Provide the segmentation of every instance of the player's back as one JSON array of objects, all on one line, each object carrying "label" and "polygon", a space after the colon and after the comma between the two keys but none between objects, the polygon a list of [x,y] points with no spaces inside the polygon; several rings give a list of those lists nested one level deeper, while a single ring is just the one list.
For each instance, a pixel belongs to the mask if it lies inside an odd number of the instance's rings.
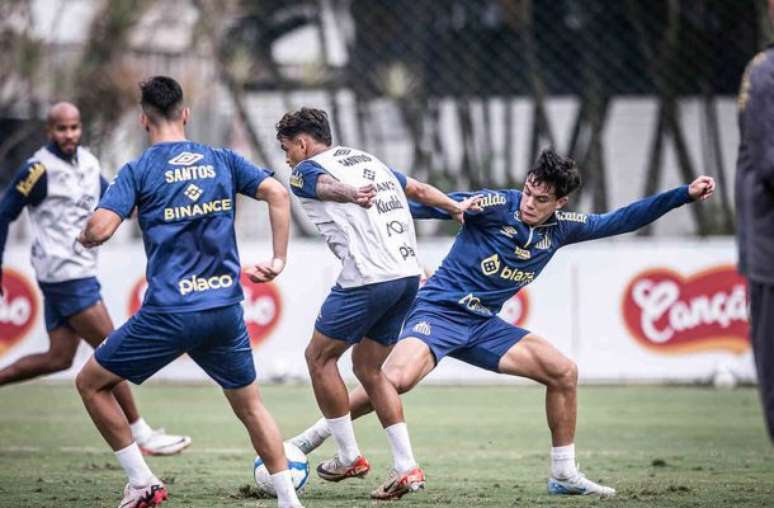
[{"label": "player's back", "polygon": [[110,209],[126,217],[136,205],[148,261],[146,272],[148,284],[143,306],[151,310],[192,311],[228,305],[242,300],[243,296],[239,283],[240,265],[234,230],[235,194],[239,192],[255,196],[260,181],[271,173],[256,168],[230,150],[214,148],[190,141],[157,143],[146,150],[139,159],[124,165],[99,207]]},{"label": "player's back", "polygon": [[376,187],[376,197],[371,208],[365,209],[355,204],[306,198],[299,194],[303,209],[318,228],[333,252],[343,262],[343,270],[337,282],[343,287],[352,287],[419,275],[421,271],[416,255],[416,238],[407,200],[400,181],[386,165],[373,155],[350,147],[335,146],[301,163],[294,171],[293,178],[303,178],[303,166],[313,166],[343,183],[356,187],[372,184]]}]

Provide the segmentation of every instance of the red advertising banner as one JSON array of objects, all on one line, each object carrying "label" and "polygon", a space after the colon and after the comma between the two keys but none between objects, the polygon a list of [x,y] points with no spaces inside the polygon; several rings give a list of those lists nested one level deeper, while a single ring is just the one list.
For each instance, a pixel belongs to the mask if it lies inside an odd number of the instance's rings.
[{"label": "red advertising banner", "polygon": [[623,296],[622,313],[627,328],[632,336],[640,345],[651,350],[666,353],[683,353],[713,350],[724,350],[739,354],[749,349],[745,280],[740,276],[733,265],[721,265],[687,276],[666,268],[655,268],[642,272],[634,277],[627,286]]},{"label": "red advertising banner", "polygon": [[9,268],[3,268],[2,281],[3,294],[0,298],[0,355],[2,355],[9,349],[24,339],[34,325],[38,315],[38,301],[33,284],[23,275]]}]

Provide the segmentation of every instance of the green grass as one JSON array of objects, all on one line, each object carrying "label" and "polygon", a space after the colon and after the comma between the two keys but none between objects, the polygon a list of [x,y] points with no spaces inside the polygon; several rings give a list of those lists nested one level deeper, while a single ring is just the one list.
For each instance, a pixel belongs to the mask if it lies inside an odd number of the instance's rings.
[{"label": "green grass", "polygon": [[[578,461],[589,477],[619,489],[616,499],[558,498],[545,494],[550,443],[543,410],[543,390],[536,387],[453,387],[421,386],[404,398],[415,454],[427,473],[427,490],[405,498],[399,503],[414,506],[677,506],[774,506],[774,452],[765,435],[756,392],[749,388],[726,391],[697,388],[659,387],[581,387],[579,403]],[[0,506],[116,506],[125,480],[121,470],[87,417],[73,388],[69,385],[31,384],[0,389]],[[170,484],[170,507],[275,506],[275,501],[250,498],[252,453],[245,433],[231,413],[219,389],[209,386],[149,385],[135,390],[143,414],[152,425],[163,425],[173,432],[191,434],[195,443],[181,457],[148,459],[155,473]],[[391,462],[385,436],[372,415],[356,424],[360,444],[374,469],[366,480],[328,484],[314,477],[302,498],[307,507],[373,507],[367,493],[381,481]],[[265,400],[287,437],[318,418],[310,386],[263,388]],[[332,443],[327,443],[310,457],[312,466],[332,454]]]}]

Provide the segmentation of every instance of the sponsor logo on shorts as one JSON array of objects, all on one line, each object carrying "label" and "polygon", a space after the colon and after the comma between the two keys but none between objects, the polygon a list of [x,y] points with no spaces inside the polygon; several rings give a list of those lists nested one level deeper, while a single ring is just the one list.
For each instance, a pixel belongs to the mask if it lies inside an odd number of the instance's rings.
[{"label": "sponsor logo on shorts", "polygon": [[172,165],[186,166],[191,165],[200,160],[205,156],[198,153],[194,153],[185,151],[179,154],[175,157],[167,162]]},{"label": "sponsor logo on shorts", "polygon": [[740,354],[750,349],[745,281],[732,265],[721,265],[686,277],[667,268],[655,268],[636,275],[626,287],[622,304],[622,314],[627,328],[637,343],[648,349],[668,353],[683,353],[710,350],[725,350]]},{"label": "sponsor logo on shorts", "polygon": [[0,356],[24,339],[33,327],[38,313],[38,302],[32,285],[26,277],[10,268],[4,266],[2,280],[3,294],[0,298]]},{"label": "sponsor logo on shorts", "polygon": [[413,326],[412,331],[427,336],[431,335],[432,331],[431,325],[426,321],[421,321]]},{"label": "sponsor logo on shorts", "polygon": [[209,277],[202,277],[194,275],[189,278],[183,279],[178,282],[178,285],[180,294],[184,296],[192,292],[203,292],[218,289],[227,288],[232,286],[234,281],[231,275],[227,274],[222,274]]}]

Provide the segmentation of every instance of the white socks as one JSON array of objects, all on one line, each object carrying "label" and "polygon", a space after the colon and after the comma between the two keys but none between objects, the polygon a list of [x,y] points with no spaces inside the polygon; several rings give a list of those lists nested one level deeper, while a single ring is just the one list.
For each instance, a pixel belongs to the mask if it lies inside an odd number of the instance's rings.
[{"label": "white socks", "polygon": [[301,506],[293,485],[291,474],[289,470],[284,470],[270,475],[274,488],[277,494],[278,504],[279,507]]},{"label": "white socks", "polygon": [[574,444],[558,447],[552,447],[551,452],[551,474],[553,478],[560,480],[568,479],[575,475],[577,472],[575,460],[575,448]]},{"label": "white socks", "polygon": [[141,416],[136,422],[129,424],[133,437],[137,443],[143,443],[149,439],[153,432],[152,428],[148,425]]},{"label": "white socks", "polygon": [[410,442],[407,426],[405,422],[400,422],[385,428],[394,459],[394,467],[397,472],[401,474],[406,473],[417,466],[413,453]]},{"label": "white socks", "polygon": [[135,442],[125,448],[114,452],[117,459],[127,475],[131,485],[135,487],[143,487],[148,485],[154,477],[153,474],[145,462],[137,443]]},{"label": "white socks", "polygon": [[349,412],[341,417],[326,420],[327,425],[337,444],[339,458],[343,464],[348,465],[352,464],[361,454],[356,441],[351,418]]}]

